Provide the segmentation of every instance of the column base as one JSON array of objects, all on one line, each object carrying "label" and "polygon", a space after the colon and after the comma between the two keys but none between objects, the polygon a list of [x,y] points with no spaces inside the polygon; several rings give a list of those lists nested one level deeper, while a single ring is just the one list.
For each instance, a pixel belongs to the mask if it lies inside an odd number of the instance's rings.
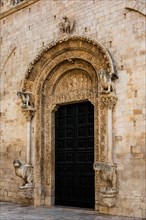
[{"label": "column base", "polygon": [[22,197],[23,198],[30,199],[28,200],[33,199],[34,199],[34,187],[29,187],[25,188],[19,188],[19,191]]},{"label": "column base", "polygon": [[104,206],[110,208],[117,206],[116,205],[116,197],[118,196],[116,196],[118,192],[119,191],[114,190],[116,191],[109,190],[111,191],[101,192],[99,194],[99,200],[100,206]]}]

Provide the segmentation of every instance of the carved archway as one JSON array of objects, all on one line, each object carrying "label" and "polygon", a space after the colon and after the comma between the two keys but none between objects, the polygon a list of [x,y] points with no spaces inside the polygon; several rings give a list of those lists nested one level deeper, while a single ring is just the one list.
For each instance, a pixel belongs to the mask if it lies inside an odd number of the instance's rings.
[{"label": "carved archway", "polygon": [[[94,105],[94,125],[95,123],[94,134],[95,138],[94,145],[94,149],[95,161],[102,163],[107,162],[113,162],[108,160],[107,143],[107,109],[112,109],[116,101],[116,96],[111,94],[106,94],[100,95],[99,90],[100,90],[100,86],[98,78],[98,71],[102,69],[106,70],[110,76],[114,71],[114,65],[109,53],[102,44],[85,37],[74,36],[66,38],[54,42],[50,44],[39,53],[27,70],[22,89],[23,91],[33,93],[35,97],[35,105],[36,113],[33,122],[35,130],[35,155],[34,172],[35,190],[34,199],[35,205],[45,204],[50,205],[54,205],[54,190],[55,192],[54,183],[54,150],[55,146],[54,131],[54,113],[59,105],[76,102],[89,101]],[[95,194],[96,201],[95,208],[98,209],[99,191],[100,186],[98,171],[95,176],[95,188],[96,196]],[[113,166],[109,168],[112,170]]]}]

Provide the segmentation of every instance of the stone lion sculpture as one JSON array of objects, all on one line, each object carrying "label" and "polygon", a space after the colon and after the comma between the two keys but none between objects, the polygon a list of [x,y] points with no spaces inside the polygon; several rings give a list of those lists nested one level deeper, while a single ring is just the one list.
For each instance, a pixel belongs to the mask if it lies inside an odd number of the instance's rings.
[{"label": "stone lion sculpture", "polygon": [[96,170],[99,177],[99,178],[105,182],[106,187],[102,187],[101,190],[103,192],[107,192],[105,193],[112,192],[113,192],[117,190],[117,180],[116,165],[111,165],[103,163],[99,162],[101,163],[96,163],[96,165],[95,170]]},{"label": "stone lion sculpture", "polygon": [[114,81],[119,78],[118,77],[115,73],[113,73],[110,75],[106,70],[102,69],[101,68],[98,72],[99,79],[101,84],[101,88],[102,92],[109,93],[114,92],[115,90],[114,86],[114,82],[112,81]]},{"label": "stone lion sculpture", "polygon": [[21,189],[25,188],[29,188],[33,187],[33,166],[31,165],[26,164],[23,162],[19,160],[14,160],[13,163],[13,165],[15,169],[15,173],[18,177],[22,178],[24,182],[23,183],[19,188]]}]

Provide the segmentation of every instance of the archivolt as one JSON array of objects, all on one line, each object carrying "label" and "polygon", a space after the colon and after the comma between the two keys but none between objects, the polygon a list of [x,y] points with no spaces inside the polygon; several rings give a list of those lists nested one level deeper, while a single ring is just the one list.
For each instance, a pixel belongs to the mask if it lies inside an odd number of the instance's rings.
[{"label": "archivolt", "polygon": [[33,93],[37,93],[37,88],[38,86],[42,86],[47,77],[55,67],[59,66],[59,63],[63,62],[64,60],[75,59],[73,58],[80,59],[85,60],[85,61],[90,63],[96,70],[97,72],[97,67],[106,69],[110,72],[108,73],[112,73],[115,71],[114,68],[114,64],[112,59],[108,51],[107,50],[100,42],[96,41],[84,36],[70,36],[51,43],[40,51],[40,52],[30,64],[26,72],[25,77],[23,84],[23,90],[29,90],[33,92]]}]

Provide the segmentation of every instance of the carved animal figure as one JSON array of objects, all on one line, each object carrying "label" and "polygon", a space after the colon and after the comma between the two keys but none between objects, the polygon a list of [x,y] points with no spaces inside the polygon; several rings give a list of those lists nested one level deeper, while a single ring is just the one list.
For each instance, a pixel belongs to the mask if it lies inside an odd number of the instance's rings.
[{"label": "carved animal figure", "polygon": [[59,22],[60,28],[63,33],[70,34],[73,29],[74,23],[73,21],[69,20],[70,19],[66,16],[63,16],[64,22],[60,22],[60,24]]},{"label": "carved animal figure", "polygon": [[100,179],[105,181],[106,185],[106,188],[101,190],[103,191],[107,191],[105,192],[112,191],[116,191],[117,189],[117,179],[116,168],[113,166],[109,166],[109,168],[107,169],[101,167],[100,169],[100,167],[97,169],[96,169],[99,175]]},{"label": "carved animal figure", "polygon": [[98,74],[101,85],[102,92],[109,93],[115,91],[114,85],[113,81],[119,77],[114,73],[110,76],[110,74],[106,71],[102,69],[100,70],[99,70]]},{"label": "carved animal figure", "polygon": [[34,107],[33,96],[34,95],[30,92],[17,92],[17,96],[21,99],[22,103],[22,108]]},{"label": "carved animal figure", "polygon": [[19,188],[28,188],[33,186],[33,167],[30,165],[28,165],[19,160],[14,160],[13,163],[13,165],[15,169],[15,173],[18,177],[22,178],[24,182]]}]

